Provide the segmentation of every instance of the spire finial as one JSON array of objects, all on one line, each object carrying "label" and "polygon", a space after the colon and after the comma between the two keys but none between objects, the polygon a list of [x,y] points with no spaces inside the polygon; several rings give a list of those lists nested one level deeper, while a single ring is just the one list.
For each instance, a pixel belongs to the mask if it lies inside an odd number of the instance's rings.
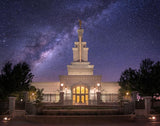
[{"label": "spire finial", "polygon": [[79,26],[81,30],[82,21],[80,20],[79,20]]}]

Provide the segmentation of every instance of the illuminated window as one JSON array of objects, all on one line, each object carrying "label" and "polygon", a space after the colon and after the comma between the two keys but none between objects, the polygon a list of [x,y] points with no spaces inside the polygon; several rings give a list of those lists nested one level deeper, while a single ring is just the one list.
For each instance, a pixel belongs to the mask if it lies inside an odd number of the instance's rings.
[{"label": "illuminated window", "polygon": [[86,96],[86,101],[88,101],[88,95],[84,95]]},{"label": "illuminated window", "polygon": [[85,102],[84,98],[84,95],[82,95],[81,98],[81,102],[84,103],[85,103],[84,100]]},{"label": "illuminated window", "polygon": [[73,92],[75,95],[75,88],[73,88]]},{"label": "illuminated window", "polygon": [[75,102],[79,103],[80,101],[80,97],[81,96],[77,95],[77,101]]},{"label": "illuminated window", "polygon": [[88,105],[88,95],[85,95],[86,104]]},{"label": "illuminated window", "polygon": [[81,94],[84,94],[85,93],[84,88],[85,87],[81,87]]},{"label": "illuminated window", "polygon": [[80,87],[79,86],[75,89],[77,89],[76,92],[78,94],[80,94]]},{"label": "illuminated window", "polygon": [[86,88],[86,94],[88,94],[88,88]]},{"label": "illuminated window", "polygon": [[75,104],[75,95],[73,95],[73,104]]}]

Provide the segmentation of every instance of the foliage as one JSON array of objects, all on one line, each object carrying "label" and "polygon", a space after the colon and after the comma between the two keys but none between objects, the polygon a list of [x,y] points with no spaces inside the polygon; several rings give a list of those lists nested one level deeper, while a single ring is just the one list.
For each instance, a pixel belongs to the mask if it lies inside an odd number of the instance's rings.
[{"label": "foliage", "polygon": [[120,78],[119,85],[120,85],[122,89],[129,91],[138,91],[141,95],[148,96],[146,95],[152,96],[156,93],[159,93],[160,91],[160,63],[159,61],[155,63],[149,59],[146,59],[141,62],[140,67],[137,71],[135,68],[135,70],[130,68],[126,70],[122,73]]},{"label": "foliage", "polygon": [[36,87],[34,86],[30,86],[29,88],[29,92],[30,91],[36,92]]},{"label": "foliage", "polygon": [[32,102],[36,102],[37,104],[41,103],[41,102],[43,99],[43,94],[44,96],[43,91],[45,89],[39,89],[37,88],[36,90],[36,87],[32,86],[29,87],[29,93],[28,91],[29,95],[29,101]]},{"label": "foliage", "polygon": [[119,90],[118,98],[120,101],[124,100],[123,97],[127,91],[125,89],[121,88]]},{"label": "foliage", "polygon": [[29,65],[24,62],[20,63],[17,64],[13,66],[12,63],[8,62],[4,65],[4,66],[1,71],[0,78],[0,99],[2,99],[9,96],[9,95],[14,93],[15,92],[25,91],[29,90],[29,86],[30,82],[32,82],[33,77],[33,73],[32,75]]},{"label": "foliage", "polygon": [[37,104],[41,103],[42,99],[43,101],[43,94],[44,96],[43,91],[43,89],[37,89],[36,94],[36,103],[39,103]]}]

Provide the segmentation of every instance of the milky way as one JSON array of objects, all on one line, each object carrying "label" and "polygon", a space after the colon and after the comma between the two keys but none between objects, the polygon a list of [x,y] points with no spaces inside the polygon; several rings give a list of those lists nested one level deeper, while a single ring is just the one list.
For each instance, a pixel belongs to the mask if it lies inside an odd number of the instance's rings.
[{"label": "milky way", "polygon": [[72,48],[74,45],[74,41],[78,40],[77,34],[78,24],[78,19],[82,19],[82,26],[84,30],[84,35],[83,40],[86,41],[89,48],[89,61],[95,66],[94,75],[102,75],[103,81],[118,81],[120,76],[121,72],[130,67],[137,68],[142,60],[146,58],[150,58],[155,61],[160,60],[160,0],[1,0],[0,5],[0,70],[6,62],[9,61],[16,63],[24,61],[30,64],[32,71],[35,76],[33,81],[58,81],[58,75],[63,75],[67,74],[67,67],[65,66],[72,62]]}]

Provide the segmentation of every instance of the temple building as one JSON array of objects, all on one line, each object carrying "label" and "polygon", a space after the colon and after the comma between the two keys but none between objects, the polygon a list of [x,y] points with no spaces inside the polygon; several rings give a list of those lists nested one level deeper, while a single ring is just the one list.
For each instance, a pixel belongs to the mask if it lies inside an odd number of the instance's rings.
[{"label": "temple building", "polygon": [[61,102],[66,105],[93,105],[98,103],[99,102],[116,102],[119,100],[118,97],[119,88],[120,88],[117,82],[102,82],[102,76],[100,75],[94,75],[94,65],[91,64],[88,60],[88,53],[89,49],[87,46],[87,42],[83,42],[83,37],[84,29],[81,28],[81,21],[80,24],[78,31],[78,42],[74,42],[74,47],[72,48],[73,54],[73,63],[72,61],[70,65],[67,65],[68,75],[60,75],[59,78],[59,82],[35,82],[31,84],[34,86],[40,89],[44,89],[43,94],[44,92],[44,98],[43,102],[52,102],[56,103]]}]

